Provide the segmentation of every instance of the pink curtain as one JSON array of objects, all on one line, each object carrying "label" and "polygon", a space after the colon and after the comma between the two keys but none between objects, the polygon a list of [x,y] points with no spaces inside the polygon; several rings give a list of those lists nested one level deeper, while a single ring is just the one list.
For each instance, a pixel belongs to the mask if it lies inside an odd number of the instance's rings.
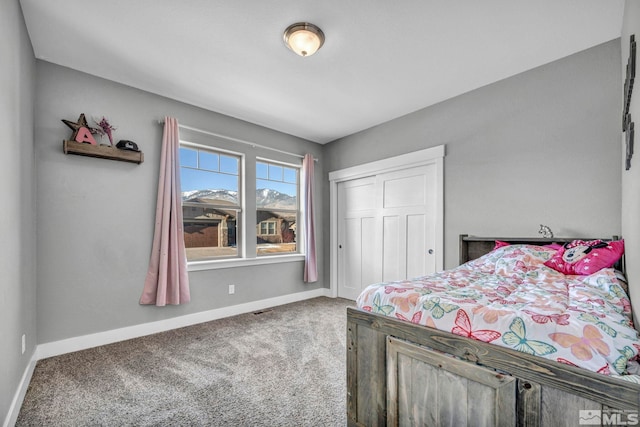
[{"label": "pink curtain", "polygon": [[168,304],[182,304],[190,301],[189,284],[183,230],[183,219],[181,203],[179,154],[179,134],[178,123],[175,118],[165,117],[164,131],[161,156],[154,236],[151,257],[142,295],[140,299],[140,304],[154,304],[159,307]]},{"label": "pink curtain", "polygon": [[304,281],[309,283],[318,281],[318,276],[316,256],[315,230],[314,207],[314,157],[310,154],[306,154],[303,159],[302,172],[304,215],[304,230],[305,254]]}]

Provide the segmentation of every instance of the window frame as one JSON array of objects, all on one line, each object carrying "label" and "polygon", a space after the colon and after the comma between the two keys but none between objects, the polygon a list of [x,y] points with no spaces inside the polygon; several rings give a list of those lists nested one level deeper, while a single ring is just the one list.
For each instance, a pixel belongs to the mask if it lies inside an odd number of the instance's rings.
[{"label": "window frame", "polygon": [[[293,252],[285,252],[265,254],[259,254],[257,245],[256,248],[256,257],[260,258],[267,257],[279,257],[296,255],[300,255],[304,256],[303,249],[303,229],[301,221],[303,217],[301,198],[302,194],[301,184],[302,168],[302,164],[295,164],[276,160],[261,156],[256,156],[255,162],[256,180],[256,192],[257,190],[257,183],[258,177],[257,168],[258,163],[265,163],[268,165],[272,165],[284,167],[295,170],[296,176],[296,209],[273,209],[274,211],[283,212],[295,213],[296,221],[296,233],[295,238],[296,250]],[[263,222],[259,222],[256,228],[256,241],[258,236],[268,236],[272,234],[259,234],[257,229]],[[256,202],[256,216],[259,211],[270,210],[258,207]],[[283,183],[294,184],[284,180],[284,170],[283,173]],[[276,233],[272,235],[278,235],[276,221]]]},{"label": "window frame", "polygon": [[[245,155],[242,153],[187,141],[181,139],[179,143],[179,148],[186,148],[198,151],[198,163],[199,161],[199,152],[203,151],[220,155],[224,155],[237,158],[238,162],[238,204],[230,206],[212,203],[192,204],[185,204],[181,202],[181,207],[184,213],[184,207],[202,207],[214,209],[229,210],[236,211],[236,254],[211,257],[187,261],[189,265],[193,263],[206,263],[230,260],[242,259],[245,253],[244,226],[246,219],[244,214],[246,210],[245,197]],[[184,168],[228,175],[228,173],[208,169],[204,168],[184,166],[181,163],[180,168]],[[186,221],[183,216],[183,228]]]},{"label": "window frame", "polygon": [[[304,217],[302,199],[301,177],[302,163],[294,163],[276,160],[268,157],[254,155],[250,151],[244,152],[233,149],[223,148],[227,145],[233,144],[233,140],[220,137],[211,141],[193,142],[183,138],[180,139],[180,147],[201,149],[240,157],[239,172],[239,201],[241,210],[238,214],[236,231],[238,252],[234,257],[221,257],[187,261],[188,271],[201,271],[232,268],[305,261],[303,224],[300,222]],[[257,249],[249,251],[255,243],[249,245],[249,241],[257,242],[257,231],[251,224],[252,219],[247,220],[249,211],[253,209],[257,213],[255,192],[257,169],[257,162],[264,162],[281,165],[295,169],[297,173],[298,199],[297,215],[296,252],[287,252],[257,256]],[[253,187],[253,200],[250,204],[247,198]],[[253,178],[253,184],[248,183]]]}]

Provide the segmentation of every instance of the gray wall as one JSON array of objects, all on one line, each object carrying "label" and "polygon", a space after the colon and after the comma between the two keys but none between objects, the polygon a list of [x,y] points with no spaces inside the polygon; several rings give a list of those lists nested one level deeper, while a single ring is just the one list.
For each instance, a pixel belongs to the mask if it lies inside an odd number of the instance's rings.
[{"label": "gray wall", "polygon": [[[325,147],[325,170],[332,171],[442,144],[446,144],[445,169],[445,268],[456,266],[458,259],[458,235],[462,233],[484,236],[536,236],[541,223],[549,226],[557,236],[609,236],[620,233],[621,180],[620,175],[620,40],[615,40],[473,91],[334,142]],[[324,216],[328,218],[328,205]]]},{"label": "gray wall", "polygon": [[[33,144],[33,90],[35,71],[35,61],[18,0],[3,1],[0,17],[0,51],[2,55],[0,62],[0,127],[2,131],[0,163],[0,196],[2,203],[0,218],[0,272],[1,276],[0,283],[0,422],[4,421],[22,376],[26,369],[34,351],[36,337],[35,202]],[[26,333],[27,345],[25,353],[21,354],[21,335]]]},{"label": "gray wall", "polygon": [[[161,308],[138,305],[148,265],[153,233],[162,128],[156,121],[168,115],[177,118],[180,123],[291,152],[302,154],[309,152],[320,158],[316,172],[316,187],[322,190],[323,164],[320,145],[228,117],[42,61],[37,61],[35,144],[37,171],[38,203],[37,215],[38,223],[38,326],[39,343],[45,343],[287,294],[316,289],[324,285],[323,277],[315,284],[303,284],[303,262],[190,272],[192,303]],[[105,115],[116,128],[115,139],[129,139],[137,142],[144,153],[145,161],[142,165],[63,154],[62,141],[70,137],[71,132],[60,119],[76,120],[81,112],[90,120]],[[257,155],[274,156],[237,143],[233,149],[247,154],[248,161]],[[228,284],[235,284],[236,293],[228,296]],[[255,201],[248,197],[248,211]],[[323,241],[321,234],[317,246],[322,249]],[[318,218],[322,222],[322,212],[318,209]],[[322,271],[323,261],[320,255],[319,266]]]},{"label": "gray wall", "polygon": [[[636,153],[631,162],[631,167],[627,172],[623,167],[622,176],[622,232],[625,239],[625,246],[627,273],[630,285],[630,295],[634,309],[635,318],[640,320],[640,263],[635,261],[640,259],[640,153],[638,149],[640,142],[640,130],[638,126],[640,117],[640,87],[637,76],[630,107],[631,116],[636,125],[635,138]],[[626,76],[626,66],[629,56],[629,42],[631,34],[635,34],[636,43],[640,43],[640,2],[627,0],[625,6],[625,12],[621,40],[621,64],[620,79],[623,83]],[[622,160],[625,156],[625,143],[623,134],[621,145],[622,149]],[[636,65],[636,74],[640,73],[640,65]],[[640,56],[636,52],[636,61],[640,60]]]}]

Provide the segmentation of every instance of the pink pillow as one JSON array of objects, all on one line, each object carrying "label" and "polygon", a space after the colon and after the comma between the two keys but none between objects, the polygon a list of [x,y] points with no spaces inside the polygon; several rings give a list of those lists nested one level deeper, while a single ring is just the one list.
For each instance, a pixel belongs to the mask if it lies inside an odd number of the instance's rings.
[{"label": "pink pillow", "polygon": [[555,270],[568,275],[590,275],[604,268],[608,268],[614,265],[621,257],[624,251],[624,240],[605,242],[598,240],[585,241],[581,240],[575,240],[560,248],[551,259],[545,262],[545,265]]},{"label": "pink pillow", "polygon": [[559,244],[555,243],[550,243],[552,244],[545,245],[545,247],[556,250],[560,250],[563,246]]},{"label": "pink pillow", "polygon": [[510,244],[506,242],[498,240],[497,241],[496,239],[495,244],[493,251],[494,250],[501,248],[501,247],[510,246]]}]

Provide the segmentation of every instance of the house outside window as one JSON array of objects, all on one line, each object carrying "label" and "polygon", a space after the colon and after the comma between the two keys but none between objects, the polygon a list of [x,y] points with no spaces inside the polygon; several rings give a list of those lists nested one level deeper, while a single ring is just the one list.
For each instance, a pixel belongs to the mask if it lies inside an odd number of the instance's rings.
[{"label": "house outside window", "polygon": [[299,219],[299,168],[291,165],[260,159],[256,163],[256,228],[257,246],[256,250],[257,256],[298,253],[297,238],[297,230]]},{"label": "house outside window", "polygon": [[240,218],[242,198],[240,193],[242,173],[240,156],[235,154],[182,142],[180,151],[181,188],[185,245],[188,261],[238,257],[240,240],[238,234]]}]

